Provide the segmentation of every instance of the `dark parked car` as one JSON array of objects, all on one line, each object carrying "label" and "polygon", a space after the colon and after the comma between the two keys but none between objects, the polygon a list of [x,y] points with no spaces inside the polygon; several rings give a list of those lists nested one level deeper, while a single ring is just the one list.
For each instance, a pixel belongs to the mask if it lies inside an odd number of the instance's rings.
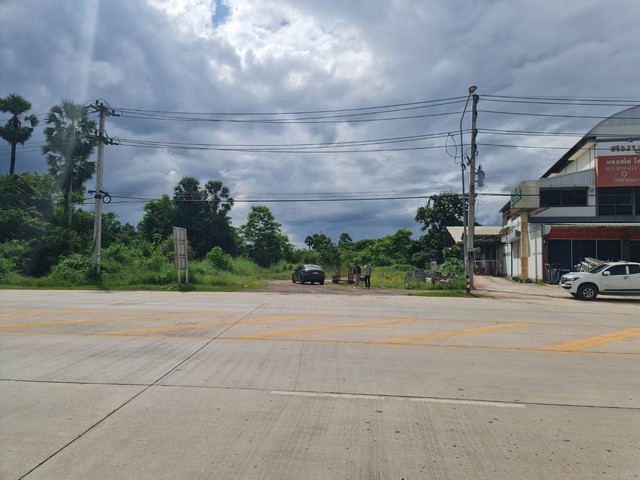
[{"label": "dark parked car", "polygon": [[309,282],[313,284],[317,282],[321,285],[323,285],[325,280],[325,273],[321,267],[317,265],[310,264],[306,264],[298,267],[292,275],[292,282],[294,283],[298,282],[302,284]]}]

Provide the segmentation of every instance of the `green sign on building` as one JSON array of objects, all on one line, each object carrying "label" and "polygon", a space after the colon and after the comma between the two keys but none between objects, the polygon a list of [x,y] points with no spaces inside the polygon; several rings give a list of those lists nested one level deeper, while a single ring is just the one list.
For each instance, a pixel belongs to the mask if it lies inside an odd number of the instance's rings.
[{"label": "green sign on building", "polygon": [[512,192],[510,201],[511,207],[512,207],[522,199],[522,188],[523,187],[519,186]]}]

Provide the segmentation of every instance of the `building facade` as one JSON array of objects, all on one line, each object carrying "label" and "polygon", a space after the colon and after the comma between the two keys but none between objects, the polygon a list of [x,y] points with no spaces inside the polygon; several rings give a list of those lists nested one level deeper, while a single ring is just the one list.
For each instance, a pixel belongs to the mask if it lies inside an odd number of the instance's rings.
[{"label": "building facade", "polygon": [[618,113],[599,123],[548,169],[539,179],[523,181],[513,189],[510,201],[501,209],[503,226],[500,232],[504,246],[504,266],[507,276],[557,283],[562,273],[573,270],[575,266],[590,257],[602,260],[621,260],[640,261],[640,105]]}]

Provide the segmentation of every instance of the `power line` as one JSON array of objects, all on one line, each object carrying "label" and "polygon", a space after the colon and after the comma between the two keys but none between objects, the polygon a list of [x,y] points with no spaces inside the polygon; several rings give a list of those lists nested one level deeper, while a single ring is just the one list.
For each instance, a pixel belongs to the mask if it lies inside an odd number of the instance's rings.
[{"label": "power line", "polygon": [[398,111],[404,109],[409,109],[422,108],[460,103],[464,100],[465,97],[452,97],[442,99],[390,104],[375,106],[349,108],[345,109],[320,110],[267,112],[197,112],[175,111],[149,110],[122,108],[117,109],[123,112],[144,115],[174,115],[185,116],[189,115],[195,118],[206,116],[282,116],[325,114],[333,113],[339,115],[346,113],[357,114],[356,112],[370,112],[379,113],[386,110],[391,111]]},{"label": "power line", "polygon": [[[156,119],[177,117],[184,120],[200,121],[207,117],[234,117],[274,117],[308,115],[321,115],[334,114],[330,117],[336,118],[345,114],[350,115],[368,115],[442,106],[464,103],[466,96],[457,96],[438,99],[396,103],[359,107],[336,109],[324,109],[297,111],[250,112],[198,112],[138,109],[122,107],[114,109],[126,114],[130,118],[156,118]],[[483,102],[549,105],[591,106],[604,107],[633,107],[640,104],[640,98],[592,97],[564,97],[542,96],[515,96],[482,94]],[[47,113],[34,114],[40,118],[46,118]],[[10,117],[0,118],[0,122],[6,122]]]},{"label": "power line", "polygon": [[640,105],[640,98],[626,98],[622,99],[610,98],[591,98],[569,97],[537,96],[530,97],[518,96],[490,95],[483,95],[483,101],[493,102],[531,104],[546,105],[560,105],[583,106],[598,106],[611,107],[609,106],[622,107],[626,106],[631,107]]},{"label": "power line", "polygon": [[561,114],[535,113],[518,112],[510,111],[503,111],[487,110],[483,109],[478,111],[486,114],[505,115],[527,116],[534,117],[561,118],[589,119],[602,120],[609,118],[610,116],[583,115]]}]

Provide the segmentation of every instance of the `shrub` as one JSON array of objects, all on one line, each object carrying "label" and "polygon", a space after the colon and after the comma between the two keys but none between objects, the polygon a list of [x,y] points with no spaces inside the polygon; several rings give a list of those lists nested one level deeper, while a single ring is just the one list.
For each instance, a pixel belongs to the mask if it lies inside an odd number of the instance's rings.
[{"label": "shrub", "polygon": [[233,258],[229,255],[224,253],[222,249],[218,246],[211,249],[205,256],[205,260],[209,263],[216,269],[224,271],[233,271]]},{"label": "shrub", "polygon": [[0,244],[0,260],[4,260],[7,262],[4,267],[0,267],[0,272],[2,272],[2,268],[6,269],[8,264],[12,265],[10,270],[22,273],[27,273],[34,242],[33,241],[15,240],[11,240]]},{"label": "shrub", "polygon": [[76,253],[66,257],[52,267],[51,273],[48,275],[48,279],[53,281],[57,284],[64,286],[72,286],[85,285],[91,283],[93,278],[92,273],[93,270],[92,259],[89,255]]},{"label": "shrub", "polygon": [[12,262],[6,258],[0,257],[0,279],[9,273],[14,272],[16,268],[16,265]]},{"label": "shrub", "polygon": [[463,274],[465,270],[464,268],[464,264],[461,259],[449,257],[439,268],[440,272],[445,275],[459,275]]}]

